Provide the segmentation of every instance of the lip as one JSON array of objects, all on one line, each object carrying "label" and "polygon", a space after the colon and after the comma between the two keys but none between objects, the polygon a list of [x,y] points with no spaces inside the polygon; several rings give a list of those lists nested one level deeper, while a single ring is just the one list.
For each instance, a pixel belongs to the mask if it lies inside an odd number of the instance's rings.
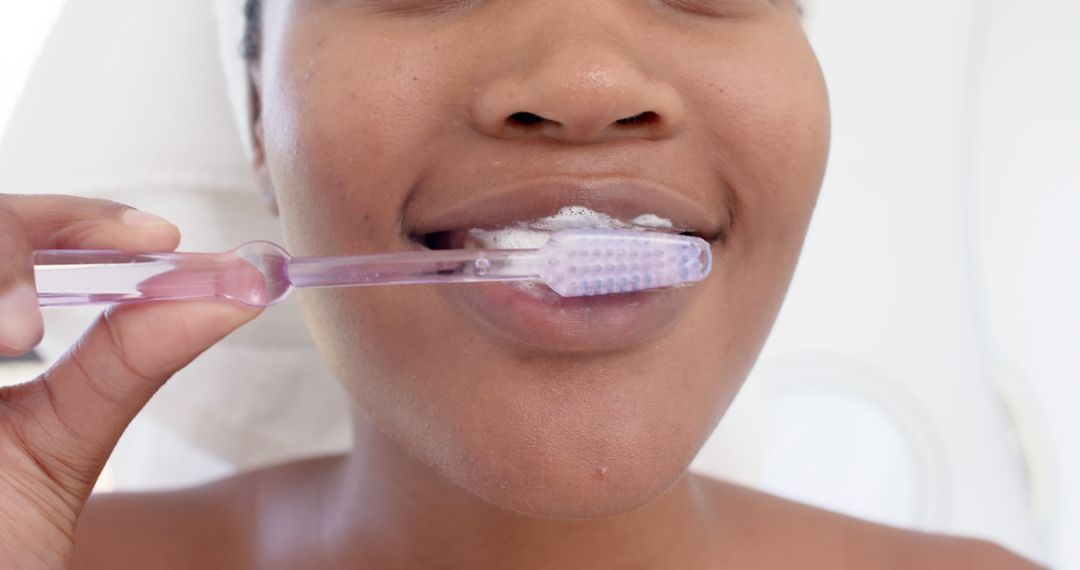
[{"label": "lip", "polygon": [[530,351],[560,353],[601,353],[630,349],[654,339],[670,329],[688,312],[699,288],[694,286],[681,288],[592,297],[563,298],[547,289],[538,294],[514,284],[487,283],[463,287],[445,288],[442,292],[452,303],[464,310],[479,327],[504,342]]},{"label": "lip", "polygon": [[[594,353],[624,350],[639,346],[665,333],[690,311],[703,285],[594,297],[564,298],[542,285],[526,288],[516,283],[484,283],[439,288],[439,293],[481,329],[516,348],[531,351],[571,353]],[[535,220],[553,215],[566,206],[583,206],[625,221],[646,213],[670,219],[677,230],[692,232],[713,243],[714,254],[722,242],[729,222],[726,208],[711,212],[680,190],[638,179],[612,177],[586,180],[548,179],[531,181],[489,193],[467,203],[455,205],[445,212],[414,218],[408,226],[415,247],[423,247],[421,238],[429,234],[474,229],[500,229],[521,221]]]}]

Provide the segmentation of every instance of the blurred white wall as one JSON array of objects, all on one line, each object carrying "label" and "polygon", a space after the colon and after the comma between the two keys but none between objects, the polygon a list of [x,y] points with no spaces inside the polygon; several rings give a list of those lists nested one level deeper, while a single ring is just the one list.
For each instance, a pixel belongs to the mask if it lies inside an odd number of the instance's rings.
[{"label": "blurred white wall", "polygon": [[1080,94],[1080,3],[1075,0],[993,0],[980,4],[977,73],[973,80],[972,115],[968,134],[970,218],[973,246],[972,263],[985,349],[995,367],[995,380],[1015,415],[1018,439],[1029,453],[1037,513],[1049,523],[1050,555],[1060,568],[1080,569],[1080,446],[1075,439],[1080,432],[1080,248]]},{"label": "blurred white wall", "polygon": [[991,538],[1034,557],[1044,556],[1042,538],[1031,510],[1025,465],[1017,448],[1011,444],[1012,429],[990,382],[990,365],[980,331],[980,311],[973,301],[969,215],[969,138],[977,6],[974,0],[910,0],[901,5],[885,0],[820,0],[811,7],[809,27],[831,89],[834,108],[834,145],[830,168],[801,264],[784,309],[751,381],[765,385],[771,420],[760,484],[771,491],[871,519],[911,527]]},{"label": "blurred white wall", "polygon": [[45,38],[55,20],[64,0],[34,0],[26,3],[14,0],[3,0],[0,4],[0,134],[2,134],[11,112]]},{"label": "blurred white wall", "polygon": [[[761,386],[768,409],[762,465],[749,481],[774,492],[868,518],[917,528],[988,537],[1059,568],[1080,568],[1080,448],[1073,439],[1080,430],[1080,362],[1076,357],[1080,336],[1080,153],[1080,4],[1074,0],[908,0],[818,0],[810,4],[809,27],[831,87],[834,106],[834,151],[820,204],[789,299],[750,382]],[[704,470],[725,473],[708,448],[697,464]],[[722,448],[725,435],[722,427],[709,448]]]}]

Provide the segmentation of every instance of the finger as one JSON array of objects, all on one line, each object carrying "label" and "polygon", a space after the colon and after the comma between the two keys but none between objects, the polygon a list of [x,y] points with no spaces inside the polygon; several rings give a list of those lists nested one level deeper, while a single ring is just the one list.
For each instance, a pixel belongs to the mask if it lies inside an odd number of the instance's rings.
[{"label": "finger", "polygon": [[157,303],[115,307],[105,312],[68,354],[42,376],[36,401],[21,403],[33,418],[23,437],[56,482],[71,493],[77,501],[85,498],[125,428],[165,381],[216,342],[257,315],[258,311],[235,304],[218,302]]},{"label": "finger", "polygon": [[79,249],[96,248],[153,251],[172,251],[179,243],[179,233],[175,226],[160,218],[111,201],[52,195],[33,196],[3,195],[0,199],[0,356],[16,356],[26,353],[41,340],[44,328],[34,286],[31,250],[63,248]]},{"label": "finger", "polygon": [[177,247],[180,238],[178,228],[162,218],[113,201],[54,195],[5,195],[1,199],[22,221],[33,249],[121,249],[133,251],[171,251]]},{"label": "finger", "polygon": [[175,265],[173,269],[146,279],[138,284],[137,289],[146,298],[194,299],[203,298],[225,298],[253,306],[262,306],[271,302],[266,276],[245,259],[236,256],[214,255],[192,256]]},{"label": "finger", "polygon": [[41,339],[44,329],[33,283],[31,263],[31,245],[22,222],[12,209],[0,203],[0,356],[18,356],[31,350]]}]

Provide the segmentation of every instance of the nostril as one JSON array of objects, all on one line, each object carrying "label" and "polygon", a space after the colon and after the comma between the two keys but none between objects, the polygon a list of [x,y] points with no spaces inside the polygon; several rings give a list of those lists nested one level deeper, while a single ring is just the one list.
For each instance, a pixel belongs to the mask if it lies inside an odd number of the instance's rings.
[{"label": "nostril", "polygon": [[659,122],[660,118],[658,114],[651,111],[647,111],[615,121],[618,126],[627,127],[642,126],[654,123]]},{"label": "nostril", "polygon": [[511,115],[507,118],[507,123],[513,126],[533,126],[542,123],[547,120],[543,116],[528,112],[518,112]]}]

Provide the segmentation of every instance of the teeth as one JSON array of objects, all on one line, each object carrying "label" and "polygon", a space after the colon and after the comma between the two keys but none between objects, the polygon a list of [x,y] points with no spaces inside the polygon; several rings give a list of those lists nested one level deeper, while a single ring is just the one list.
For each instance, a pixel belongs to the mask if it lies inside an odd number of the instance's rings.
[{"label": "teeth", "polygon": [[549,232],[515,228],[508,228],[499,230],[485,230],[475,229],[468,232],[470,239],[489,249],[538,249],[547,243],[550,237]]},{"label": "teeth", "polygon": [[483,248],[483,244],[479,242],[479,240],[470,234],[464,240],[462,248],[465,250],[472,250],[479,249]]},{"label": "teeth", "polygon": [[631,220],[630,224],[637,227],[653,229],[657,231],[676,233],[673,222],[672,221],[658,216],[654,214],[643,214]]},{"label": "teeth", "polygon": [[568,206],[563,208],[555,215],[542,219],[518,223],[511,227],[495,230],[474,229],[468,233],[484,247],[492,249],[536,249],[546,244],[552,232],[567,229],[634,229],[675,234],[683,232],[674,226],[672,221],[653,214],[642,214],[627,222],[583,206]]}]

